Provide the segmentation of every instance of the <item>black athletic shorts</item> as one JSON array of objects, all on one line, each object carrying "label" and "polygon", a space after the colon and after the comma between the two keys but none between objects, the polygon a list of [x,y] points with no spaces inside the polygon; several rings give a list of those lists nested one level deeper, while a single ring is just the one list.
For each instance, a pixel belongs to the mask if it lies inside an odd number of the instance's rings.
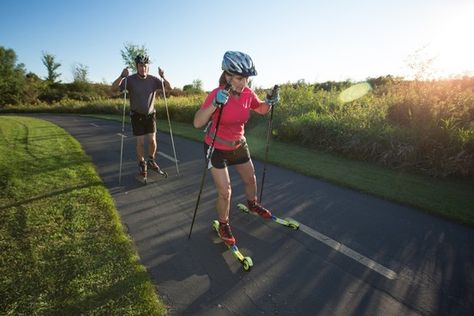
[{"label": "black athletic shorts", "polygon": [[155,112],[151,114],[142,114],[132,111],[130,114],[132,126],[133,134],[135,136],[139,136],[156,132],[156,114]]},{"label": "black athletic shorts", "polygon": [[[212,164],[207,167],[214,167],[218,169],[223,169],[229,166],[238,164],[242,164],[247,162],[251,160],[249,149],[246,142],[234,150],[222,150],[214,148],[210,163]],[[204,154],[206,158],[210,146],[204,142]]]}]

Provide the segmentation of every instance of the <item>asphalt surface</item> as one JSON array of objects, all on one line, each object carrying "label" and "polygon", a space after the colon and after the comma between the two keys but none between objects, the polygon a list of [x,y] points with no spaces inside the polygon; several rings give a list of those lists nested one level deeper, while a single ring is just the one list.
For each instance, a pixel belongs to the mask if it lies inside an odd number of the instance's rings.
[{"label": "asphalt surface", "polygon": [[[121,123],[70,115],[36,115],[62,127],[77,139],[94,162],[101,177],[113,197],[125,228],[133,240],[141,259],[156,285],[159,294],[168,306],[170,315],[474,315],[474,229],[446,221],[416,210],[311,178],[274,166],[267,166],[263,204],[279,217],[291,217],[302,224],[302,229],[295,231],[258,217],[242,213],[234,207],[231,211],[231,223],[241,251],[252,258],[255,267],[247,273],[211,229],[212,220],[216,218],[214,189],[211,177],[207,177],[191,239],[187,239],[203,170],[203,144],[175,137],[180,173],[178,177],[174,162],[159,154],[157,163],[169,173],[169,179],[160,179],[145,186],[136,180],[135,141],[131,135],[130,127],[126,126],[122,183],[118,183]],[[243,186],[237,174],[231,169],[233,186],[232,205],[244,201]],[[158,133],[159,152],[172,157],[173,153],[168,133]],[[262,164],[255,160],[257,179],[261,178]]]}]

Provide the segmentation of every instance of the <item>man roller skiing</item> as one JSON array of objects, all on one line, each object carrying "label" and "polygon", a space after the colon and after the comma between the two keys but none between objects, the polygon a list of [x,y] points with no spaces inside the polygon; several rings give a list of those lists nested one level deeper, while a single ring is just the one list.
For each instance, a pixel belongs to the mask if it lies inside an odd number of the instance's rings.
[{"label": "man roller skiing", "polygon": [[[138,54],[135,59],[137,74],[129,75],[128,68],[123,69],[121,75],[113,82],[112,87],[113,91],[122,91],[126,89],[129,93],[130,97],[130,114],[133,133],[137,140],[136,151],[137,161],[141,175],[146,179],[148,168],[166,177],[168,175],[158,165],[155,160],[155,155],[157,151],[156,130],[156,112],[154,106],[156,91],[162,88],[162,79],[166,89],[171,89],[171,85],[164,77],[164,71],[160,68],[157,69],[161,80],[156,77],[149,74],[149,56]],[[148,156],[145,161],[145,138],[147,138],[148,150]]]}]

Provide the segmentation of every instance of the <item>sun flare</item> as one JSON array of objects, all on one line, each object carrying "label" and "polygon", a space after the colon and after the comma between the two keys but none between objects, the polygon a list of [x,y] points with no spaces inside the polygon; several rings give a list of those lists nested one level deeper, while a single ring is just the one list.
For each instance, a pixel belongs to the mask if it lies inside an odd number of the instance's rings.
[{"label": "sun flare", "polygon": [[474,75],[474,41],[472,41],[472,32],[474,29],[474,3],[469,3],[462,7],[458,6],[452,10],[445,12],[442,19],[437,21],[435,27],[433,27],[434,32],[432,42],[427,46],[427,50],[434,57],[433,66],[435,72],[442,76],[465,75]]}]

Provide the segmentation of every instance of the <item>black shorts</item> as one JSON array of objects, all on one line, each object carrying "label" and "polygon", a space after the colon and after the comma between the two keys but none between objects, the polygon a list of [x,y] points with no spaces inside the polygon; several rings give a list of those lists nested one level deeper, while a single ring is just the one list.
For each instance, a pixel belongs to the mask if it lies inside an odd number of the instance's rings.
[{"label": "black shorts", "polygon": [[151,114],[142,114],[135,112],[132,111],[130,114],[133,133],[134,136],[141,136],[146,134],[155,133],[156,131],[156,114],[155,112]]},{"label": "black shorts", "polygon": [[[229,166],[238,164],[242,164],[247,162],[251,160],[249,149],[246,142],[234,150],[222,150],[214,148],[214,150],[211,158],[210,165],[208,163],[208,167],[214,167],[218,169],[223,169]],[[204,153],[206,158],[210,146],[204,142]]]}]

